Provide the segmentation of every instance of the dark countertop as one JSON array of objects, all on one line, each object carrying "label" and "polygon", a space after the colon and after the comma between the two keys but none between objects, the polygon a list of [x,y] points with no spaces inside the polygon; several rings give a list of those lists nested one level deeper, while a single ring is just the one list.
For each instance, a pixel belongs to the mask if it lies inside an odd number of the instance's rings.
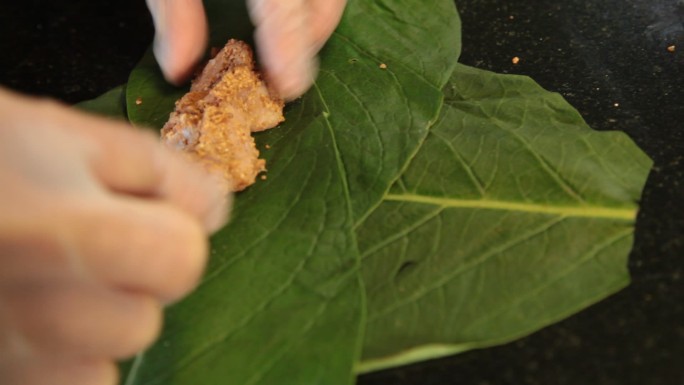
[{"label": "dark countertop", "polygon": [[[463,23],[463,63],[495,71],[530,75],[547,89],[560,92],[581,112],[591,127],[601,130],[618,129],[628,133],[656,163],[647,183],[637,224],[636,241],[630,260],[633,283],[623,291],[573,317],[514,343],[362,376],[359,385],[534,384],[667,385],[684,384],[684,3],[680,0],[549,0],[544,2],[524,0],[458,0]],[[29,93],[52,96],[70,103],[90,98],[126,81],[127,75],[150,42],[153,31],[143,0],[121,0],[116,2],[23,0],[4,4],[0,22],[0,84]],[[516,66],[510,61],[515,55],[521,59]],[[666,49],[675,44],[675,53]]]}]

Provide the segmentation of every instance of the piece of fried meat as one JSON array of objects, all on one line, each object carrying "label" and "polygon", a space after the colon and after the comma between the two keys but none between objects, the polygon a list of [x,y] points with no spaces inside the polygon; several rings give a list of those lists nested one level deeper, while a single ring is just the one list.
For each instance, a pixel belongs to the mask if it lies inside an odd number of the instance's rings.
[{"label": "piece of fried meat", "polygon": [[273,93],[255,69],[252,50],[246,43],[231,39],[217,55],[209,61],[199,75],[193,81],[190,91],[176,102],[175,109],[161,131],[162,140],[169,146],[183,151],[193,159],[200,162],[211,171],[217,171],[224,176],[230,190],[239,191],[254,183],[257,175],[265,169],[265,161],[260,157],[251,133],[274,127],[284,120],[282,112],[284,105],[283,100]]}]

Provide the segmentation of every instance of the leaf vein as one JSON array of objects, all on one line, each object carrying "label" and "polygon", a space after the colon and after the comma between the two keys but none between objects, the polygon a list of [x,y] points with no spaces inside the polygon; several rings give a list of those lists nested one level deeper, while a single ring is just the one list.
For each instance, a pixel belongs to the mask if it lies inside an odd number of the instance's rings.
[{"label": "leaf vein", "polygon": [[523,302],[527,298],[532,297],[547,288],[560,281],[584,264],[592,260],[602,251],[606,249],[633,233],[633,229],[629,227],[624,230],[619,232],[614,236],[602,243],[594,246],[589,252],[579,258],[567,268],[561,271],[551,279],[545,281],[540,285],[529,291],[521,295],[514,300],[505,302],[505,306],[503,306],[496,311],[474,320],[470,327],[475,328],[481,323],[504,312],[508,309],[516,306]]},{"label": "leaf vein", "polygon": [[415,302],[430,292],[439,288],[463,273],[483,264],[491,258],[515,246],[531,239],[548,230],[564,220],[564,217],[556,217],[529,231],[523,233],[519,236],[491,249],[469,262],[464,264],[459,268],[447,274],[416,291],[402,300],[394,303],[390,306],[383,309],[368,317],[368,323],[374,322],[380,319],[384,315],[389,313],[399,308]]},{"label": "leaf vein", "polygon": [[384,199],[390,201],[410,202],[440,206],[452,208],[463,208],[496,210],[515,211],[569,217],[581,217],[613,219],[631,221],[635,220],[637,209],[632,207],[604,207],[583,205],[573,206],[556,206],[548,204],[529,203],[525,203],[488,199],[465,199],[433,197],[424,195],[410,194],[387,194]]}]

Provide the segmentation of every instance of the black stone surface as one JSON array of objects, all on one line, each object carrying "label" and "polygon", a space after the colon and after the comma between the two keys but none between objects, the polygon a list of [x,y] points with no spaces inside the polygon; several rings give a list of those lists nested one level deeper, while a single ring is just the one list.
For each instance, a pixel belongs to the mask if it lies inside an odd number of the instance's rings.
[{"label": "black stone surface", "polygon": [[[508,0],[458,0],[463,23],[463,63],[498,72],[528,74],[546,88],[563,94],[596,130],[625,130],[656,162],[646,186],[637,223],[636,242],[629,260],[633,283],[618,294],[566,320],[514,343],[361,376],[359,385],[444,385],[451,384],[494,385],[513,384],[684,385],[684,0],[554,0],[542,1]],[[92,0],[54,1],[25,0],[3,4],[0,19],[0,84],[28,93],[52,96],[69,103],[91,98],[126,81],[127,75],[152,39],[153,29],[143,0],[96,1]],[[520,57],[517,66],[510,59]],[[674,44],[675,53],[666,49]]]}]

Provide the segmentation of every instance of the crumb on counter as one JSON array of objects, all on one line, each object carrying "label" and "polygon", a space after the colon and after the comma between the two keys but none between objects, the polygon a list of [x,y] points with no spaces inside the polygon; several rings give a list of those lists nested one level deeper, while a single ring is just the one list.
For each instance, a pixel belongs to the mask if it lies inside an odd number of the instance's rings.
[{"label": "crumb on counter", "polygon": [[668,51],[673,53],[674,51],[675,53],[676,47],[675,45],[671,45],[667,47],[667,49]]},{"label": "crumb on counter", "polygon": [[266,148],[264,149],[269,149],[272,147],[268,144],[267,143],[264,147]]},{"label": "crumb on counter", "polygon": [[517,65],[519,63],[521,59],[518,57],[516,56],[511,59],[512,64]]},{"label": "crumb on counter", "polygon": [[137,105],[141,105],[143,101],[142,98],[143,97],[137,97],[135,101],[136,106]]},{"label": "crumb on counter", "polygon": [[387,69],[387,65],[384,63],[380,63],[379,66],[380,69]]},{"label": "crumb on counter", "polygon": [[262,174],[260,177],[261,180],[267,180],[267,176],[266,174]]}]

